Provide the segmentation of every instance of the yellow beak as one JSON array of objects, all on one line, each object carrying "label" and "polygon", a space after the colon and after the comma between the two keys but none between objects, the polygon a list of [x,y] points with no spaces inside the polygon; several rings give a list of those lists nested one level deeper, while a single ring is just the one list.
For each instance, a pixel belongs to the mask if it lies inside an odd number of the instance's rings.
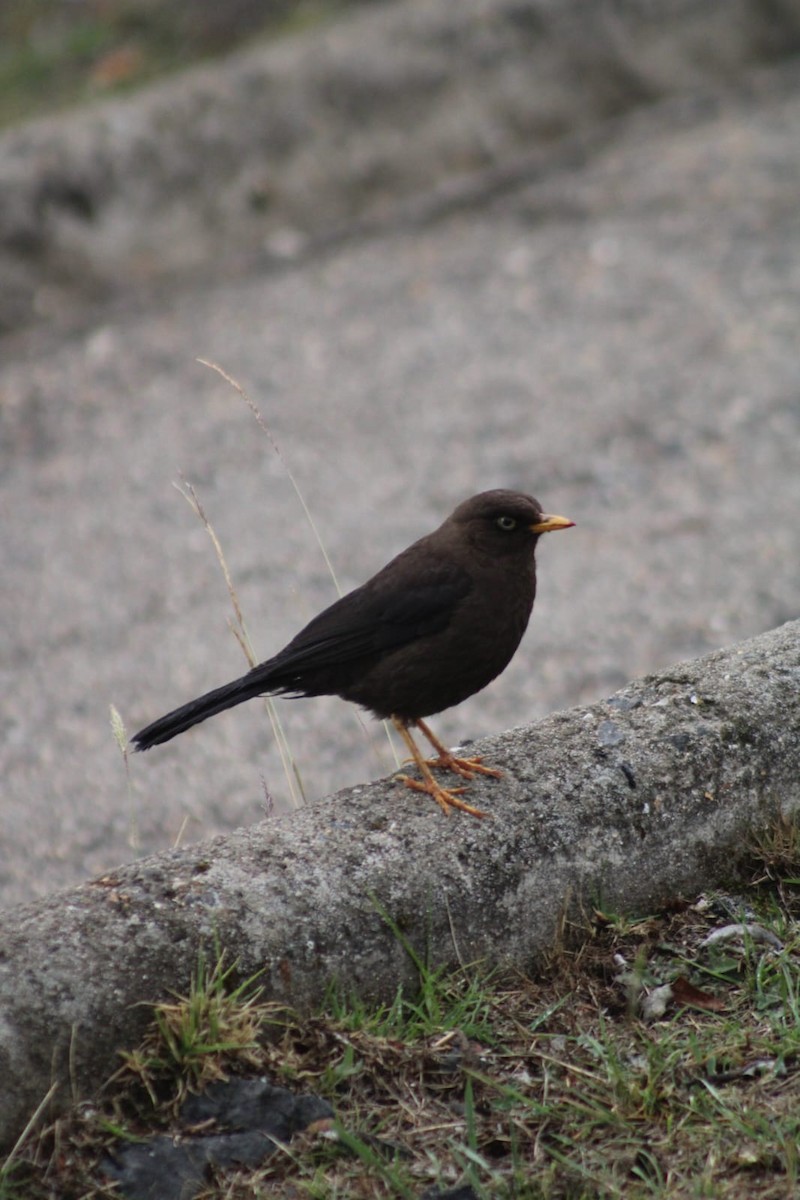
[{"label": "yellow beak", "polygon": [[574,526],[575,522],[563,516],[542,514],[540,521],[534,524],[529,527],[530,531],[537,534],[569,528]]}]

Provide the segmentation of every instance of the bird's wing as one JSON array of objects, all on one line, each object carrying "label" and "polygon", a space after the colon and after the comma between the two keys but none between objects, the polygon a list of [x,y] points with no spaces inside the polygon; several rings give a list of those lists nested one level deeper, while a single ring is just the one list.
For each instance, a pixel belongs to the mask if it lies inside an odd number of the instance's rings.
[{"label": "bird's wing", "polygon": [[424,582],[396,589],[363,587],[337,601],[307,625],[270,663],[271,673],[328,667],[396,649],[420,638],[439,632],[448,625],[459,603],[471,590],[471,581],[466,572],[452,569],[438,573],[430,573]]}]

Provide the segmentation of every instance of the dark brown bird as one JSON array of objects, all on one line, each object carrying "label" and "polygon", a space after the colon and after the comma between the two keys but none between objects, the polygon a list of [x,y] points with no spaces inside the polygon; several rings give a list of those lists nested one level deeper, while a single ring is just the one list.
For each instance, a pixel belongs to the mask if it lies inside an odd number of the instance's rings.
[{"label": "dark brown bird", "polygon": [[[487,686],[509,664],[527,627],[536,591],[535,551],[540,534],[573,526],[566,517],[544,514],[538,501],[527,495],[503,489],[480,493],[460,504],[441,526],[403,551],[368,581],[328,607],[295,636],[282,651],[238,679],[201,696],[153,722],[131,738],[137,751],[161,744],[210,717],[251,698],[276,694],[295,696],[337,695],[366,708],[379,718],[392,718],[423,778],[400,777],[407,786],[430,794],[447,814],[454,807],[478,817],[487,815],[458,798],[463,787],[443,788],[430,768],[447,769],[468,780],[476,774],[501,775],[475,758],[457,758],[435,736],[423,719],[457,704]],[[410,726],[417,726],[434,748],[438,757],[425,761],[411,734]]]}]

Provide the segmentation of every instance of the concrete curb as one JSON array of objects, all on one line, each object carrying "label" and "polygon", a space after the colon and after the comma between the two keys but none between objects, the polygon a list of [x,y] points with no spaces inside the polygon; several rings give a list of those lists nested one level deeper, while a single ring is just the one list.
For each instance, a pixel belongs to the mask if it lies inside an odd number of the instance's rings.
[{"label": "concrete curb", "polygon": [[749,641],[632,683],[608,701],[558,714],[480,745],[480,751],[504,768],[505,779],[474,784],[475,799],[492,813],[492,820],[444,819],[435,806],[384,781],[346,791],[281,821],[269,821],[213,842],[153,857],[32,905],[6,911],[0,945],[0,1137],[5,1144],[16,1135],[54,1080],[60,1085],[54,1105],[89,1094],[112,1069],[119,1049],[135,1044],[149,1018],[148,1004],[187,987],[201,948],[220,944],[246,975],[262,970],[266,995],[303,1009],[318,1002],[333,977],[365,996],[388,998],[401,982],[413,984],[413,968],[381,910],[436,968],[479,959],[524,968],[552,945],[564,910],[600,903],[620,912],[646,910],[679,893],[693,894],[730,874],[751,830],[800,807],[800,625],[800,620]]}]

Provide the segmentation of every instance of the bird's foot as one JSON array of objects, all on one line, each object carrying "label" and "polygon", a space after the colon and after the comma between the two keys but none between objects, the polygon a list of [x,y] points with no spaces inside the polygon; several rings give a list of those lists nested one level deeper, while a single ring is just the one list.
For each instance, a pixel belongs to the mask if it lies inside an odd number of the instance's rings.
[{"label": "bird's foot", "polygon": [[481,810],[462,801],[459,796],[465,789],[461,787],[446,789],[440,786],[434,778],[415,779],[405,774],[400,774],[396,778],[410,789],[426,793],[432,797],[440,806],[446,815],[450,814],[451,809],[457,809],[478,818],[484,818],[489,815]]},{"label": "bird's foot", "polygon": [[456,755],[446,747],[424,720],[418,718],[416,725],[433,747],[437,753],[436,757],[425,761],[428,768],[434,767],[450,771],[466,779],[473,779],[478,773],[496,778],[501,778],[503,774],[500,770],[482,765],[482,760],[480,756],[465,758]]},{"label": "bird's foot", "polygon": [[462,758],[453,754],[448,750],[434,758],[426,760],[429,766],[450,771],[466,779],[473,779],[477,773],[497,778],[502,778],[502,771],[483,765],[481,757],[477,756],[466,758]]}]

